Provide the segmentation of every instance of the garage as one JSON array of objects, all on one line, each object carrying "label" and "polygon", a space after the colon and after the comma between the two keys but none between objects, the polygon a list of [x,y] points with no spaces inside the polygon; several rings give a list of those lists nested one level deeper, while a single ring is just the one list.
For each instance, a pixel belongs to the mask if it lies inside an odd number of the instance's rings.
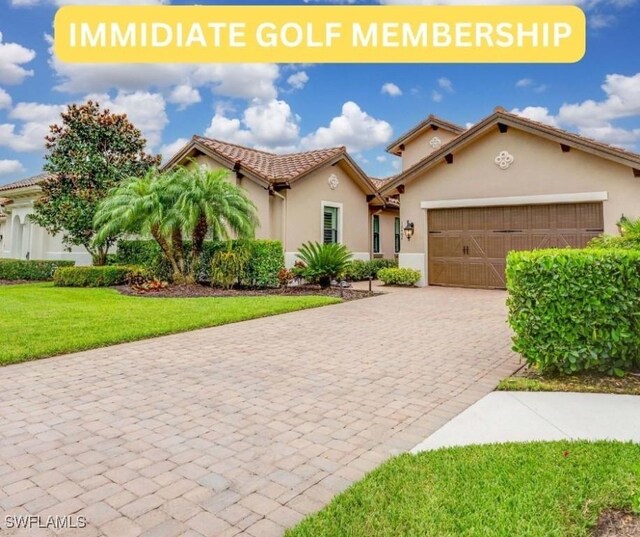
[{"label": "garage", "polygon": [[592,238],[602,234],[604,227],[602,202],[584,203],[433,209],[427,211],[428,235],[428,280],[430,285],[501,289],[505,288],[505,259],[509,251],[547,248],[584,247]]}]

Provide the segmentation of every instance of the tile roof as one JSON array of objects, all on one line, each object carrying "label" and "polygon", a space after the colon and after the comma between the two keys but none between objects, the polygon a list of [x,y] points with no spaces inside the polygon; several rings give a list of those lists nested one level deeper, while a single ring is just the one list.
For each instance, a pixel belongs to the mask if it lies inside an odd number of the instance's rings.
[{"label": "tile roof", "polygon": [[430,114],[427,118],[403,134],[398,138],[389,144],[386,149],[388,152],[392,152],[394,148],[406,142],[425,131],[432,126],[444,129],[459,135],[463,133],[466,129],[463,127],[440,118],[432,114]]},{"label": "tile roof", "polygon": [[6,191],[18,189],[39,184],[47,178],[49,174],[45,173],[42,173],[37,175],[19,180],[5,185],[0,185],[0,191]]},{"label": "tile roof", "polygon": [[194,135],[193,140],[197,143],[215,152],[230,161],[239,163],[243,167],[269,182],[288,182],[296,179],[308,173],[328,161],[334,158],[346,153],[345,146],[280,155],[218,140]]},{"label": "tile roof", "polygon": [[381,190],[385,185],[388,181],[395,179],[396,175],[392,175],[394,176],[388,176],[383,178],[371,177],[369,178],[377,190]]}]

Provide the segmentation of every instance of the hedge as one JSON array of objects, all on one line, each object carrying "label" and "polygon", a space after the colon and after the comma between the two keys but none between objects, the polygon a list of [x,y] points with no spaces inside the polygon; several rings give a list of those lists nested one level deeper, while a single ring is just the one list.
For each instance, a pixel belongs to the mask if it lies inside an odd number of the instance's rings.
[{"label": "hedge", "polygon": [[511,252],[507,258],[507,278],[509,323],[515,333],[513,349],[539,370],[572,373],[591,370],[620,375],[640,367],[640,251],[609,249],[564,250],[539,250],[531,252]]},{"label": "hedge", "polygon": [[587,248],[608,249],[640,250],[640,235],[636,233],[627,233],[622,236],[606,235],[602,235],[594,238],[588,243]]},{"label": "hedge", "polygon": [[378,276],[386,285],[413,286],[421,279],[421,273],[416,270],[408,268],[385,268],[378,271]]},{"label": "hedge", "polygon": [[367,280],[371,277],[377,280],[378,271],[384,268],[394,268],[398,266],[397,260],[393,259],[374,259],[369,261],[357,260],[351,261],[347,267],[344,274],[344,278],[349,281],[362,281]]},{"label": "hedge", "polygon": [[[284,265],[284,253],[280,241],[262,240],[237,240],[231,242],[231,249],[243,247],[249,250],[249,260],[241,281],[242,285],[250,287],[279,287],[278,272]],[[127,265],[140,265],[148,268],[154,276],[167,280],[171,278],[171,269],[156,242],[151,240],[122,240],[118,242],[117,259],[118,264]],[[203,252],[198,264],[197,273],[197,280],[202,283],[211,283],[211,262],[216,251],[229,247],[229,243],[223,241],[217,242],[209,241],[204,243]],[[185,259],[189,259],[190,243],[185,243]]]},{"label": "hedge", "polygon": [[55,286],[66,287],[105,287],[125,284],[130,283],[133,279],[146,278],[147,270],[140,267],[128,266],[108,265],[110,266],[93,266],[71,267],[63,267],[56,270],[53,280]]},{"label": "hedge", "polygon": [[0,259],[0,280],[18,280],[41,281],[47,281],[51,280],[56,269],[60,267],[70,267],[74,265],[74,261],[29,260],[8,259]]}]

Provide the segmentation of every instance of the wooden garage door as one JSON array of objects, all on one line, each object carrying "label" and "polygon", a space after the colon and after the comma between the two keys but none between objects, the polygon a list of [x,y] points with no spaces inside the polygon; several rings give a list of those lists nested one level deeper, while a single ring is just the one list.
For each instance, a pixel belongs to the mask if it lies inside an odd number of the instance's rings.
[{"label": "wooden garage door", "polygon": [[581,203],[577,204],[561,204],[428,210],[429,284],[436,285],[483,288],[505,288],[505,257],[510,250],[528,250],[545,248],[584,247],[590,239],[603,232],[603,212],[602,203]]}]

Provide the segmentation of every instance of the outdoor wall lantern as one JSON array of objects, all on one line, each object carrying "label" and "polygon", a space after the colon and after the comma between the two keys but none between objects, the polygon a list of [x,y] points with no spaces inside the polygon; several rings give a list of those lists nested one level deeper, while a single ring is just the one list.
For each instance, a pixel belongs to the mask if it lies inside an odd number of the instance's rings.
[{"label": "outdoor wall lantern", "polygon": [[414,233],[414,223],[408,220],[407,221],[406,225],[404,228],[404,234],[408,241],[410,241]]},{"label": "outdoor wall lantern", "polygon": [[617,226],[618,231],[620,235],[624,235],[624,234],[626,230],[626,225],[628,222],[628,218],[623,214],[622,213],[621,217],[616,224]]}]

